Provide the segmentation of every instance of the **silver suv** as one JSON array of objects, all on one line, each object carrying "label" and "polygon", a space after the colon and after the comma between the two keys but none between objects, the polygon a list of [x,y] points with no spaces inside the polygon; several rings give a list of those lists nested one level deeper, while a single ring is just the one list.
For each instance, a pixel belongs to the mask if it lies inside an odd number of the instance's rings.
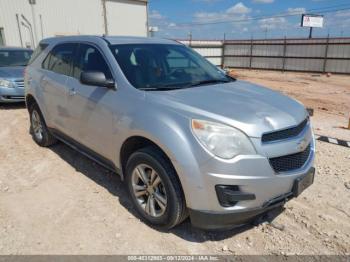
[{"label": "silver suv", "polygon": [[162,228],[171,228],[183,221],[189,215],[192,225],[206,229],[225,228],[246,223],[274,208],[281,206],[288,200],[299,195],[303,190],[313,183],[315,144],[308,114],[303,105],[296,101],[275,91],[230,77],[191,49],[175,41],[147,38],[84,36],[45,39],[41,42],[31,63],[27,68],[25,78],[26,103],[29,110],[33,140],[40,146],[49,146],[60,140],[111,170],[119,174],[124,181],[135,207],[141,218],[151,225]]}]

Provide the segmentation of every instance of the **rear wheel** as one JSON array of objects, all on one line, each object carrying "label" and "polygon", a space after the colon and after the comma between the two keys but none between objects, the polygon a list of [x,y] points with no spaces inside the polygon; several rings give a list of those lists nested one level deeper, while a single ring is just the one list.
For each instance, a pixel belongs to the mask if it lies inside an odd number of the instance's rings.
[{"label": "rear wheel", "polygon": [[175,226],[184,220],[187,216],[185,200],[181,186],[175,171],[171,164],[161,151],[154,147],[148,147],[137,151],[131,155],[127,163],[126,172],[126,181],[130,195],[138,213],[145,221],[151,225],[162,228],[169,229]]},{"label": "rear wheel", "polygon": [[41,112],[39,108],[36,104],[34,104],[30,107],[29,111],[30,115],[30,132],[34,141],[39,145],[43,147],[47,147],[57,142],[57,141],[52,135],[49,131],[47,127]]}]

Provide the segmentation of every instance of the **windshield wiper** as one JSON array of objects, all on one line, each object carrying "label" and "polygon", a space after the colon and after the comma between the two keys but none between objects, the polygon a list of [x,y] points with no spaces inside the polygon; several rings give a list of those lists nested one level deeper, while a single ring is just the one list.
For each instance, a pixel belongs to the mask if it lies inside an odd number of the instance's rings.
[{"label": "windshield wiper", "polygon": [[139,90],[148,91],[166,91],[178,89],[182,89],[181,87],[177,87],[165,86],[160,86],[158,87],[148,87],[138,88]]},{"label": "windshield wiper", "polygon": [[166,91],[170,90],[183,89],[185,85],[186,87],[187,85],[187,83],[173,83],[169,84],[160,84],[147,87],[142,87],[137,89],[141,90],[150,91],[154,90],[161,91]]},{"label": "windshield wiper", "polygon": [[221,79],[223,80],[215,79],[212,79],[208,80],[204,80],[192,83],[189,86],[191,87],[203,85],[208,84],[226,83],[231,82],[230,80],[225,80]]},{"label": "windshield wiper", "polygon": [[14,65],[0,65],[0,67],[16,67],[23,66],[27,66],[27,64],[16,64]]},{"label": "windshield wiper", "polygon": [[158,85],[147,87],[138,88],[139,90],[150,91],[167,91],[171,90],[184,89],[197,86],[208,84],[225,83],[231,82],[230,80],[218,79],[212,79],[208,80],[204,80],[196,82],[186,83],[178,83],[163,85]]}]

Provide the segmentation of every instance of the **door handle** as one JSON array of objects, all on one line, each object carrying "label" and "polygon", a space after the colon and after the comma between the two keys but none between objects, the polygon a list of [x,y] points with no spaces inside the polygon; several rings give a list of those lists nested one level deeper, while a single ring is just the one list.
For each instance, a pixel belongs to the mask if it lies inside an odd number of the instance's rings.
[{"label": "door handle", "polygon": [[68,93],[71,97],[72,96],[76,94],[76,90],[74,88],[70,88],[72,89],[69,89]]}]

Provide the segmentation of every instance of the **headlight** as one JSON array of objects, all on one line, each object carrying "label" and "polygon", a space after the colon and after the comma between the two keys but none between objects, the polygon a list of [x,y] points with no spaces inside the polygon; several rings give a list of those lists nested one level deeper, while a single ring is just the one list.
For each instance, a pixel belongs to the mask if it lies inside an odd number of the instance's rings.
[{"label": "headlight", "polygon": [[13,82],[5,79],[0,79],[0,87],[13,88],[14,86]]},{"label": "headlight", "polygon": [[200,142],[208,151],[217,156],[224,159],[231,159],[238,155],[247,155],[256,154],[256,152],[248,137],[238,129],[222,124],[218,123],[200,120],[192,120],[192,130],[194,134]]}]

